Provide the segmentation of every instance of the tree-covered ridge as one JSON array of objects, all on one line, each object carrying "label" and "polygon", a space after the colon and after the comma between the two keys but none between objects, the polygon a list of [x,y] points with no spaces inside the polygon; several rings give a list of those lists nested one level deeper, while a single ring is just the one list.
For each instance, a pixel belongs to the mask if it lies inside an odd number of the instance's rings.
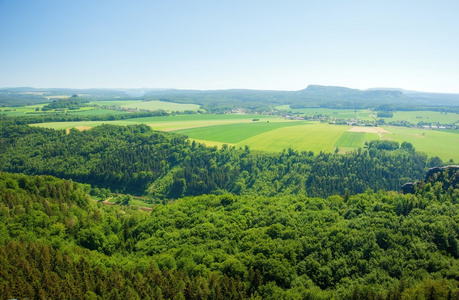
[{"label": "tree-covered ridge", "polygon": [[77,95],[75,95],[70,98],[62,99],[57,99],[50,103],[42,107],[42,111],[57,110],[76,110],[82,107],[86,106],[89,101],[84,99],[80,99]]},{"label": "tree-covered ridge", "polygon": [[442,182],[427,183],[414,194],[404,195],[394,192],[367,192],[345,198],[334,196],[324,199],[297,196],[265,197],[213,195],[184,198],[155,208],[150,214],[127,207],[101,205],[88,198],[89,186],[48,176],[31,176],[0,173],[0,298],[78,298],[87,297],[149,299],[309,299],[452,299],[458,296],[459,256],[458,233],[459,189],[444,188]]},{"label": "tree-covered ridge", "polygon": [[107,121],[122,120],[140,118],[149,117],[166,116],[170,114],[165,111],[161,110],[157,110],[150,112],[131,112],[118,114],[94,115],[78,115],[72,114],[51,112],[51,113],[22,116],[17,117],[14,116],[12,117],[4,115],[0,115],[0,119],[3,125],[20,125],[41,123],[54,122],[69,122],[92,121]]},{"label": "tree-covered ridge", "polygon": [[155,261],[149,257],[136,255],[131,250],[133,242],[130,232],[133,226],[147,218],[146,213],[126,208],[102,207],[89,199],[90,186],[48,176],[31,176],[0,173],[0,298],[80,299],[84,297],[90,299],[104,298],[115,299],[204,299],[241,299],[247,297],[244,284],[238,278],[231,278],[215,271],[207,273],[205,277],[188,273],[182,269],[159,269]]},{"label": "tree-covered ridge", "polygon": [[5,124],[1,127],[0,148],[0,169],[9,172],[22,172],[28,174],[47,174],[91,184],[101,188],[110,188],[114,191],[142,194],[147,190],[154,199],[178,198],[191,195],[232,193],[238,195],[301,195],[326,197],[335,194],[360,193],[369,188],[376,190],[399,190],[404,183],[422,178],[429,162],[426,156],[418,153],[407,147],[386,150],[382,147],[372,147],[344,155],[321,153],[315,156],[310,152],[299,152],[289,149],[281,153],[266,153],[225,146],[221,149],[213,148],[190,142],[184,136],[154,131],[146,125],[124,126],[126,127],[104,125],[87,131],[70,130],[70,134],[60,131]]},{"label": "tree-covered ridge", "polygon": [[106,89],[101,90],[93,89],[80,90],[76,89],[45,89],[23,88],[0,88],[0,106],[17,106],[26,104],[47,103],[55,96],[79,94],[89,99],[111,100],[115,99],[124,100],[158,100],[182,103],[198,104],[208,111],[217,112],[230,111],[235,108],[269,111],[279,105],[288,105],[292,108],[315,107],[350,108],[373,108],[383,105],[390,105],[399,110],[408,110],[431,109],[458,112],[458,94],[448,94],[413,92],[394,89],[379,89],[361,90],[332,86],[309,85],[306,89],[294,91],[247,90],[241,89],[219,90],[187,90],[165,89],[112,90]]}]

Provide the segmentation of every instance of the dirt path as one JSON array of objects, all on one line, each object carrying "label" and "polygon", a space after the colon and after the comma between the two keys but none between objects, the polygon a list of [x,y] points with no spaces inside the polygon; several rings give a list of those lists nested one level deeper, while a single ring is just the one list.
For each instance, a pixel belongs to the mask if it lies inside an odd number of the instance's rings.
[{"label": "dirt path", "polygon": [[[96,199],[92,199],[91,197],[91,200],[101,203],[105,205],[120,205],[119,203],[115,203],[109,202],[113,197],[113,196],[108,198],[103,201],[100,201]],[[153,209],[154,208],[146,207],[139,207],[140,210],[145,211],[152,211]],[[144,200],[145,198],[146,197],[132,196],[134,198],[140,199]]]},{"label": "dirt path", "polygon": [[358,132],[371,133],[375,133],[379,134],[384,133],[390,133],[388,134],[392,133],[380,127],[370,127],[356,126],[346,131],[351,132]]}]

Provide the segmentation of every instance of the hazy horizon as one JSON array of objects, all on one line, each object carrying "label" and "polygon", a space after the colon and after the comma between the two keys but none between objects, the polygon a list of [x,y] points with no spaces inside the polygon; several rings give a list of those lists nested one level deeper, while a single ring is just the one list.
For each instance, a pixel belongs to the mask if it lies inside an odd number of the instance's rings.
[{"label": "hazy horizon", "polygon": [[[239,88],[233,88],[211,89],[195,89],[191,88],[187,89],[171,88],[141,87],[137,88],[121,87],[110,88],[102,87],[84,87],[80,88],[66,87],[43,87],[21,86],[10,86],[0,87],[0,89],[15,89],[28,88],[40,90],[55,89],[82,90],[110,90],[114,91],[143,90],[149,90],[147,91],[156,90],[161,91],[174,90],[181,91],[179,90],[204,91],[214,91],[237,90],[266,91],[293,92],[307,89],[309,85],[304,88],[296,90],[270,89],[261,89]],[[311,86],[335,87],[353,89],[362,91],[373,90],[396,90],[404,92],[424,93],[441,94],[455,94],[459,95],[459,92],[437,92],[417,90],[409,90],[401,88],[395,87],[373,87],[365,89],[351,88],[353,87],[338,86],[315,84],[311,84]]]},{"label": "hazy horizon", "polygon": [[338,86],[362,90],[381,87],[434,93],[459,93],[459,39],[459,20],[456,15],[459,10],[459,2],[451,0],[429,1],[391,1],[378,2],[358,0],[340,1],[243,1],[239,0],[228,2],[200,1],[189,2],[183,1],[84,1],[72,2],[47,0],[39,1],[0,1],[0,9],[3,13],[0,22],[0,86],[9,87],[63,88],[84,89],[178,89],[211,90],[238,89],[295,91],[303,89],[310,85]]}]

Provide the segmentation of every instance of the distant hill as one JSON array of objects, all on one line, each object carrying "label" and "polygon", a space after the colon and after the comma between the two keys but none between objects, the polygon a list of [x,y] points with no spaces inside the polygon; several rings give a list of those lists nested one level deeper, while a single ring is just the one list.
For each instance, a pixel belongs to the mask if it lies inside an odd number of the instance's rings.
[{"label": "distant hill", "polygon": [[436,109],[440,107],[451,107],[455,110],[459,110],[459,94],[428,93],[385,88],[377,89],[360,90],[343,87],[311,85],[302,90],[295,91],[252,90],[242,89],[214,90],[188,90],[166,89],[58,89],[12,88],[6,88],[0,89],[0,106],[6,106],[30,104],[49,102],[53,96],[69,95],[76,94],[87,99],[134,99],[159,100],[183,103],[192,103],[199,104],[208,109],[241,107],[250,108],[257,108],[270,107],[278,105],[288,105],[292,108],[317,107],[348,108],[373,108],[382,104],[390,104],[399,109],[411,110],[415,108],[430,107]]},{"label": "distant hill", "polygon": [[170,101],[188,103],[197,103],[208,107],[219,106],[225,104],[229,106],[256,107],[263,105],[271,106],[288,104],[292,108],[315,107],[358,108],[374,107],[383,104],[392,104],[398,107],[413,109],[414,106],[430,106],[434,107],[443,106],[451,106],[459,108],[459,94],[447,94],[412,92],[405,92],[401,90],[393,89],[379,89],[361,90],[342,87],[330,86],[310,85],[305,89],[297,91],[244,90],[238,90],[234,89],[228,90],[201,91],[197,90],[168,90],[147,92],[144,97],[159,98],[163,100]]},{"label": "distant hill", "polygon": [[116,98],[121,99],[130,98],[124,91],[122,91],[107,89],[79,89],[57,88],[42,88],[20,87],[16,87],[14,88],[0,88],[0,106],[14,106],[31,105],[51,102],[57,98],[69,97],[75,94],[87,99],[112,99]]}]

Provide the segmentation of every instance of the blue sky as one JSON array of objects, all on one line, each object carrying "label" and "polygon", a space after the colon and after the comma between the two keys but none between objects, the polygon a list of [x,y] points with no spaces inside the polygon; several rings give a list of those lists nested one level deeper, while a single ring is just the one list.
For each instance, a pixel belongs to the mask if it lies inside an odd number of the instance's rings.
[{"label": "blue sky", "polygon": [[154,1],[101,1],[0,0],[0,87],[26,86],[39,87],[104,88],[142,88],[217,89],[239,88],[285,90],[300,90],[311,84],[332,85],[363,89],[375,87],[391,87],[434,92],[459,92],[459,1],[364,0],[278,1],[239,0],[179,1],[172,0]]}]

